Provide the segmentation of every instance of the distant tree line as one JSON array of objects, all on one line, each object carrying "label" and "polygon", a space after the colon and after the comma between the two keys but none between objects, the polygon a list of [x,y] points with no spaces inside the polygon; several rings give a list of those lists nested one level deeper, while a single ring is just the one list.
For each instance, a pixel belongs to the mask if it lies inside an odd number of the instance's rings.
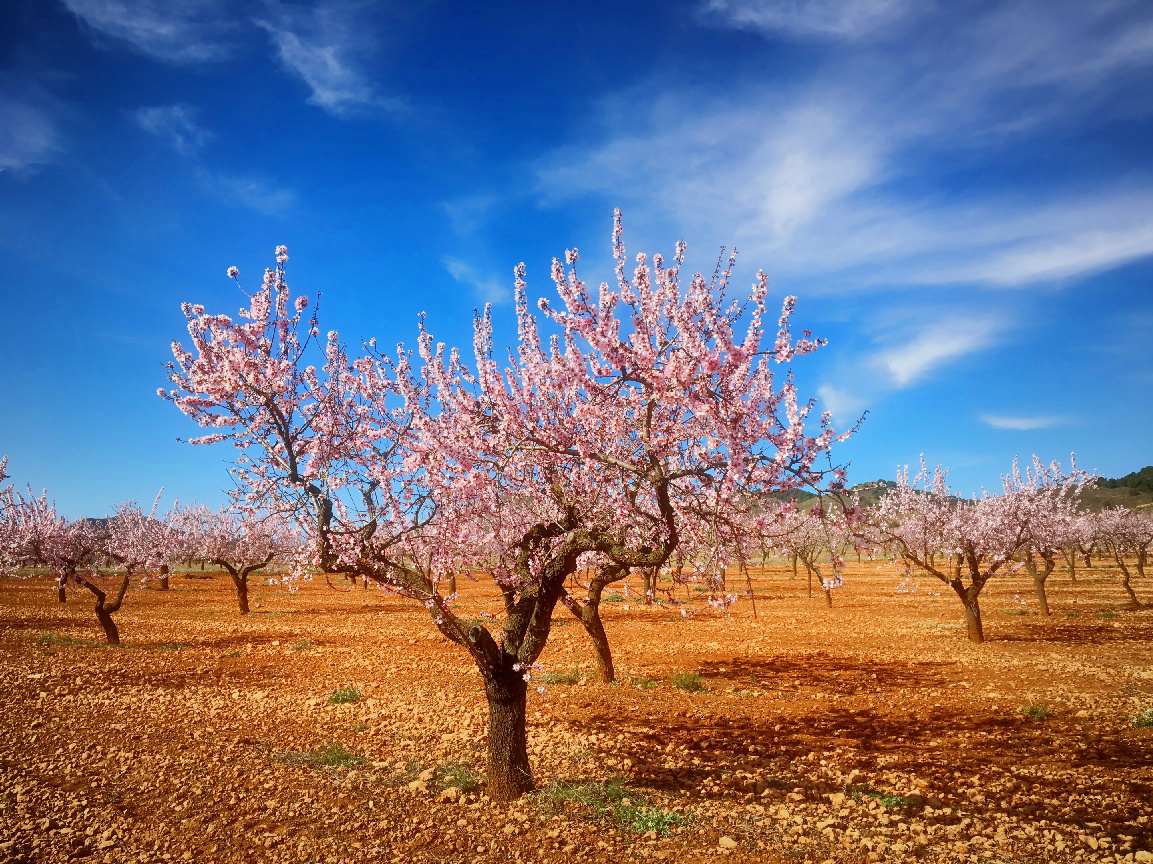
[{"label": "distant tree line", "polygon": [[1117,479],[1101,478],[1097,484],[1100,488],[1128,488],[1140,492],[1153,494],[1153,464]]}]

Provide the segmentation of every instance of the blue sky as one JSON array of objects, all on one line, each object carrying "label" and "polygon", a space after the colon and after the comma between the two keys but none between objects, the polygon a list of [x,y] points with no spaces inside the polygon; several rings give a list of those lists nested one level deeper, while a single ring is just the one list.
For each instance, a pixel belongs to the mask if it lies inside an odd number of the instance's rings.
[{"label": "blue sky", "polygon": [[550,257],[577,245],[588,282],[611,278],[611,208],[622,208],[629,251],[669,252],[678,238],[689,242],[689,267],[710,271],[721,245],[738,246],[740,285],[764,267],[777,293],[801,296],[795,320],[831,342],[797,368],[801,382],[846,426],[868,409],[862,430],[842,451],[853,483],[888,476],[923,451],[965,494],[996,483],[1015,455],[1062,459],[1116,477],[1153,461],[1153,4],[1142,2],[933,3],[926,0],[706,0],[693,3],[502,4],[117,0],[14,0],[0,12],[0,288],[6,319],[0,350],[0,445],[16,481],[48,488],[68,516],[104,514],[125,497],[150,501],[159,487],[185,500],[223,501],[227,447],[192,448],[175,440],[196,430],[157,395],[172,339],[182,336],[181,300],[233,314],[244,299],[223,273],[233,263],[253,285],[279,242],[290,247],[290,283],[301,292],[322,291],[322,324],[350,340],[413,341],[421,310],[438,338],[468,349],[473,307],[493,301],[503,343],[511,340],[512,266],[525,260],[533,292],[547,294]]}]

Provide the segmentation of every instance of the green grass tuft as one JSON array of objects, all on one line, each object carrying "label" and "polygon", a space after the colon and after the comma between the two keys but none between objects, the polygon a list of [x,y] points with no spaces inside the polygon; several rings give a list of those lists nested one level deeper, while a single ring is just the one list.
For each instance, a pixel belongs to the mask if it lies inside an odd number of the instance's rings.
[{"label": "green grass tuft", "polygon": [[1095,617],[1101,619],[1115,619],[1121,617],[1118,613],[1111,611],[1105,611],[1096,614]]},{"label": "green grass tuft", "polygon": [[299,652],[307,650],[311,647],[310,642],[302,640],[294,643],[290,646],[290,650],[294,652]]},{"label": "green grass tuft", "polygon": [[684,690],[691,693],[698,693],[706,690],[706,686],[701,676],[695,672],[681,672],[672,674],[670,680],[674,687]]},{"label": "green grass tuft", "polygon": [[574,670],[568,671],[547,671],[534,677],[535,680],[547,685],[551,684],[572,685],[579,683],[581,677],[580,673]]},{"label": "green grass tuft", "polygon": [[39,635],[38,643],[42,645],[69,646],[77,647],[95,644],[89,641],[77,639],[69,636],[62,636],[49,632]]},{"label": "green grass tuft", "polygon": [[439,787],[444,788],[452,787],[458,789],[463,793],[468,793],[480,787],[484,782],[485,777],[470,764],[463,762],[450,762],[437,767],[436,776],[436,781]]},{"label": "green grass tuft", "polygon": [[1022,708],[1021,714],[1028,719],[1040,722],[1048,721],[1052,715],[1051,711],[1045,706],[1041,704],[1034,703]]},{"label": "green grass tuft", "polygon": [[350,704],[358,702],[363,698],[362,692],[355,687],[351,687],[339,688],[329,695],[328,700],[329,704]]},{"label": "green grass tuft", "polygon": [[916,799],[896,794],[887,793],[862,785],[852,785],[845,788],[847,793],[854,801],[861,801],[867,798],[874,798],[884,807],[890,809],[910,806],[917,803]]},{"label": "green grass tuft", "polygon": [[1133,727],[1143,729],[1153,729],[1153,708],[1146,708],[1135,716],[1133,720]]},{"label": "green grass tuft", "polygon": [[620,830],[643,835],[651,830],[660,836],[667,836],[674,828],[688,824],[688,817],[683,814],[650,805],[644,795],[627,787],[620,778],[611,778],[604,781],[552,782],[535,793],[538,799],[547,810],[559,812],[567,804],[575,804],[584,810],[587,817],[597,821],[609,821]]}]

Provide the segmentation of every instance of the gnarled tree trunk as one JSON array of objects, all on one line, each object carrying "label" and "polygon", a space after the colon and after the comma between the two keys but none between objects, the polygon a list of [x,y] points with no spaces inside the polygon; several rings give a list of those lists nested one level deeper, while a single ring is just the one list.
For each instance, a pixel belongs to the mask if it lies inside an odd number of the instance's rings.
[{"label": "gnarled tree trunk", "polygon": [[158,590],[169,590],[170,586],[170,569],[168,565],[164,564],[159,568],[158,585]]},{"label": "gnarled tree trunk", "polygon": [[958,581],[950,585],[961,600],[965,611],[965,615],[967,635],[970,641],[976,644],[983,643],[984,639],[982,621],[978,598],[980,588],[976,586],[965,586]]},{"label": "gnarled tree trunk", "polygon": [[494,674],[484,674],[485,692],[489,710],[488,739],[488,780],[487,793],[492,800],[502,802],[515,800],[535,787],[527,754],[526,711],[527,684],[521,672],[501,669]]}]

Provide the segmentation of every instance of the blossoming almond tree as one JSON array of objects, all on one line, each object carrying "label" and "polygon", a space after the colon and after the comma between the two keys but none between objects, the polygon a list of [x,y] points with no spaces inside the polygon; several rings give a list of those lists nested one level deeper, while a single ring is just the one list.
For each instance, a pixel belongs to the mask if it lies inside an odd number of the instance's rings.
[{"label": "blossoming almond tree", "polygon": [[1013,558],[1022,557],[1030,545],[1031,526],[1042,536],[1044,506],[1063,507],[1085,481],[1085,475],[1074,467],[1070,474],[1063,474],[1055,463],[1047,468],[1037,462],[1023,480],[1016,469],[1004,477],[1001,495],[984,494],[966,502],[952,495],[946,483],[946,472],[939,467],[930,475],[923,460],[918,474],[910,482],[908,467],[898,473],[897,485],[881,498],[863,532],[867,540],[894,551],[912,565],[936,577],[954,590],[964,606],[968,638],[975,643],[985,641],[978,598],[989,578],[1012,572],[1020,566]]},{"label": "blossoming almond tree", "polygon": [[1050,615],[1045,583],[1053,571],[1063,550],[1076,543],[1079,528],[1077,508],[1082,490],[1094,478],[1077,468],[1073,460],[1068,476],[1064,475],[1056,462],[1046,466],[1035,456],[1023,475],[1015,461],[1010,475],[1004,479],[1004,494],[1015,499],[1012,514],[1025,528],[1023,555],[1026,569],[1032,577],[1042,614]]},{"label": "blossoming almond tree", "polygon": [[[618,567],[658,567],[668,559],[692,513],[685,502],[706,500],[718,511],[741,495],[819,482],[817,462],[839,437],[823,416],[819,434],[805,434],[813,403],[800,401],[790,374],[776,380],[773,368],[819,347],[808,333],[795,340],[787,327],[795,300],[787,298],[773,345],[762,346],[768,281],[760,275],[747,304],[723,305],[728,271],[710,281],[698,275],[684,287],[680,281],[681,245],[672,266],[640,256],[632,279],[626,279],[618,216],[614,231],[618,286],[603,285],[595,304],[575,274],[576,250],[553,267],[561,308],[540,301],[543,320],[529,311],[523,265],[516,270],[517,348],[503,367],[495,358],[489,309],[475,320],[473,369],[420,328],[418,346],[423,367],[414,373],[402,349],[391,362],[375,352],[351,362],[332,333],[323,372],[304,364],[306,343],[320,331],[314,322],[303,337],[299,301],[290,314],[281,260],[238,323],[187,306],[192,352],[176,345],[169,398],[203,425],[218,429],[208,441],[230,438],[242,449],[238,473],[257,497],[273,498],[275,488],[293,490],[310,516],[318,566],[327,571],[359,573],[425,604],[442,634],[469,652],[482,677],[489,706],[489,793],[495,800],[513,799],[533,787],[525,740],[526,682],[549,637],[552,614],[582,556],[594,553]],[[439,588],[448,573],[469,572],[471,566],[487,566],[505,601],[505,619],[496,637],[483,625],[467,627],[454,615]],[[542,323],[555,333],[542,339]]]},{"label": "blossoming almond tree", "polygon": [[1107,550],[1119,568],[1122,586],[1128,596],[1132,608],[1137,609],[1146,606],[1138,598],[1131,585],[1132,573],[1128,559],[1132,558],[1139,576],[1145,577],[1144,570],[1149,550],[1153,547],[1153,518],[1147,514],[1137,513],[1122,507],[1113,507],[1103,511],[1095,517],[1097,545]]},{"label": "blossoming almond tree", "polygon": [[200,504],[181,511],[174,521],[174,528],[179,533],[188,557],[223,567],[229,575],[236,589],[239,614],[249,613],[248,580],[251,575],[273,563],[290,561],[297,546],[291,524],[278,514],[252,512],[236,506],[213,510]]}]

